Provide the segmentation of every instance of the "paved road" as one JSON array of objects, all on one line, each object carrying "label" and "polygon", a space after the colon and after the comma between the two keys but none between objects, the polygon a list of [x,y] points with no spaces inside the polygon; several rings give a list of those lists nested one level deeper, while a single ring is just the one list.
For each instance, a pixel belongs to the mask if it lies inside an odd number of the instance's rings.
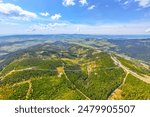
[{"label": "paved road", "polygon": [[123,69],[126,73],[126,75],[121,85],[114,90],[108,98],[108,99],[112,99],[110,98],[113,97],[116,93],[117,95],[118,89],[119,89],[124,85],[128,75],[131,74],[135,77],[147,83],[150,83],[150,78],[146,78],[142,76],[139,75],[131,70],[125,66],[115,57],[111,56],[111,58],[114,62],[116,64]]},{"label": "paved road", "polygon": [[115,57],[111,56],[112,60],[116,63],[125,71],[131,74],[135,77],[149,84],[150,84],[150,78],[147,78],[142,76],[131,70],[125,66]]}]

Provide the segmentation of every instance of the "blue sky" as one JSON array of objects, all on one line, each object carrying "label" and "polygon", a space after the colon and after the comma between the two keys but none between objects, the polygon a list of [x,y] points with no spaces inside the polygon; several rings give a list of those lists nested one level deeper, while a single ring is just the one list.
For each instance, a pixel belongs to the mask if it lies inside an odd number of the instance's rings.
[{"label": "blue sky", "polygon": [[150,34],[150,0],[0,0],[0,35],[13,34]]}]

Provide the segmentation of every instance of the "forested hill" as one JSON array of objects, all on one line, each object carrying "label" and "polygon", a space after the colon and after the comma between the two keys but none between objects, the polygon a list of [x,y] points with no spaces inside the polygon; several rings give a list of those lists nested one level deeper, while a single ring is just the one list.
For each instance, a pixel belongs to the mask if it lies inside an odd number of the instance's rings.
[{"label": "forested hill", "polygon": [[150,38],[144,39],[112,39],[114,40],[110,39],[90,39],[86,38],[88,39],[76,40],[75,40],[72,42],[82,45],[95,48],[98,49],[109,52],[112,51],[110,52],[115,52],[119,54],[121,54],[137,59],[142,60],[148,63],[150,63],[150,51],[149,53],[150,47]]},{"label": "forested hill", "polygon": [[[16,51],[14,54],[8,54],[6,58],[5,57],[1,59],[1,63],[7,62],[0,72],[0,99],[13,99],[20,100],[18,99],[29,100],[44,100],[42,99],[51,100],[56,100],[60,99],[65,100],[95,100],[118,99],[145,99],[145,100],[150,98],[150,69],[148,65],[141,63],[137,61],[131,61],[124,58],[120,57],[115,54],[107,52],[103,52],[102,50],[92,47],[85,46],[85,42],[83,46],[82,43],[61,41],[56,41],[54,42],[46,42],[21,50]],[[9,60],[9,62],[6,61]]]}]

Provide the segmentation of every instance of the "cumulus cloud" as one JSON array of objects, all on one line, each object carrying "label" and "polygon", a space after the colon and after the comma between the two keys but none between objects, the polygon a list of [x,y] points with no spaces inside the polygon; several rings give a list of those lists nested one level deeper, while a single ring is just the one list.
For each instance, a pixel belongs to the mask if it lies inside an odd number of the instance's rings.
[{"label": "cumulus cloud", "polygon": [[88,5],[88,4],[87,0],[79,0],[79,3],[83,6]]},{"label": "cumulus cloud", "polygon": [[99,24],[95,25],[83,24],[75,24],[67,22],[67,23],[62,22],[60,23],[56,23],[42,24],[38,24],[30,27],[28,31],[35,33],[48,34],[146,34],[150,32],[150,24],[149,22],[145,23],[146,22],[142,23],[143,22],[135,23],[115,24]]},{"label": "cumulus cloud", "polygon": [[52,15],[51,18],[53,20],[58,20],[62,17],[60,13],[58,14]]},{"label": "cumulus cloud", "polygon": [[92,10],[97,6],[94,5],[92,5],[88,7],[88,10]]},{"label": "cumulus cloud", "polygon": [[74,6],[75,4],[74,0],[63,0],[62,4],[65,6]]},{"label": "cumulus cloud", "polygon": [[150,7],[150,0],[135,0],[133,1],[138,2],[139,6],[144,8],[149,7]]},{"label": "cumulus cloud", "polygon": [[10,18],[21,20],[28,20],[34,18],[38,17],[37,16],[35,13],[28,11],[27,11],[16,5],[8,3],[0,3],[0,15],[5,17]]},{"label": "cumulus cloud", "polygon": [[44,12],[39,14],[42,16],[46,16],[44,17],[49,16],[49,13],[48,12]]},{"label": "cumulus cloud", "polygon": [[126,1],[122,4],[126,5],[130,2],[128,1]]},{"label": "cumulus cloud", "polygon": [[53,31],[56,29],[54,28],[59,28],[67,26],[69,24],[63,23],[50,23],[46,24],[39,24],[28,27],[30,28],[26,31],[28,32],[41,31]]}]

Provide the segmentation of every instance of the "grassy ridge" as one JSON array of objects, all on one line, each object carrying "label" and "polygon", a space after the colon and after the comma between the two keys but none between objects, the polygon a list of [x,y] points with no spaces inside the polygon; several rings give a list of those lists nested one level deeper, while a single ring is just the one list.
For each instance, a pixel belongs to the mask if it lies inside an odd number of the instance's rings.
[{"label": "grassy ridge", "polygon": [[[111,59],[109,55],[105,53],[101,53],[94,56],[94,57],[90,59],[89,63],[87,63],[87,68],[88,66],[93,67],[89,65],[91,64],[95,64],[95,68],[92,68],[90,73],[88,76],[88,71],[85,72],[81,71],[73,71],[71,72],[66,70],[71,70],[69,69],[76,70],[81,70],[80,66],[76,65],[65,66],[66,73],[68,77],[78,88],[79,89],[83,92],[89,97],[92,99],[97,99],[95,100],[103,99],[107,99],[111,92],[116,88],[122,83],[123,79],[125,76],[124,72],[121,68],[117,68],[117,67]],[[90,62],[93,61],[95,62]],[[95,59],[96,58],[98,59]]]},{"label": "grassy ridge", "polygon": [[62,65],[61,61],[56,59],[52,59],[44,60],[42,58],[38,58],[34,57],[35,58],[31,57],[33,58],[28,58],[20,60],[13,62],[4,69],[1,73],[3,75],[7,74],[8,73],[13,70],[23,69],[28,68],[33,68],[44,69],[55,70],[56,68],[57,67]]},{"label": "grassy ridge", "polygon": [[137,62],[130,61],[120,57],[117,57],[118,60],[124,65],[130,69],[136,72],[141,74],[145,74],[150,75],[150,69],[147,69],[139,63]]},{"label": "grassy ridge", "polygon": [[127,78],[126,82],[125,83],[121,89],[122,91],[122,99],[129,100],[145,100],[150,99],[150,84],[148,84],[138,79],[131,75],[130,74]]},{"label": "grassy ridge", "polygon": [[11,74],[6,77],[5,78],[4,80],[0,81],[0,86],[5,86],[3,85],[10,84],[8,85],[12,84],[11,85],[15,83],[31,79],[32,78],[37,78],[38,79],[40,77],[47,76],[51,76],[56,75],[56,72],[51,71],[47,70],[44,71],[40,70],[30,70],[26,71],[16,72]]}]

